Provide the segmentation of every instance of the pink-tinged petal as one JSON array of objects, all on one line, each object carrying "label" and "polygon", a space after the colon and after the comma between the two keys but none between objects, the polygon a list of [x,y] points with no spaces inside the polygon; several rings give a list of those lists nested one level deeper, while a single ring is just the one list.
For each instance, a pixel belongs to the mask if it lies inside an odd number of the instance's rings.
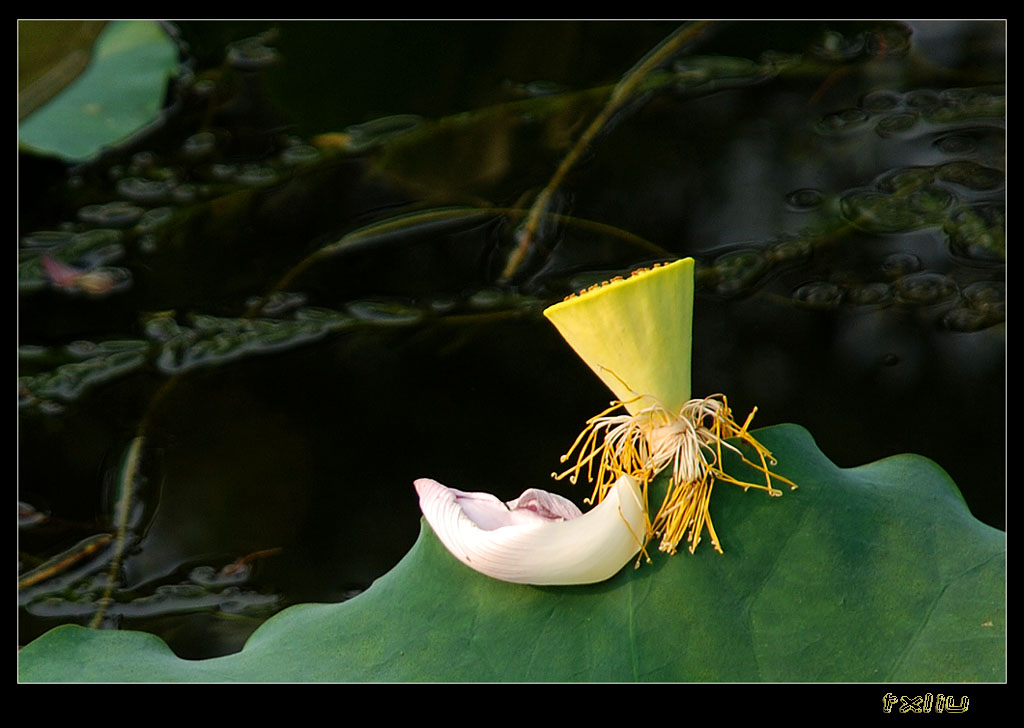
[{"label": "pink-tinged petal", "polygon": [[580,509],[571,501],[559,495],[542,490],[532,488],[527,490],[518,498],[507,503],[509,509],[513,511],[525,511],[549,520],[571,520],[582,515]]},{"label": "pink-tinged petal", "polygon": [[485,530],[491,530],[512,524],[509,508],[498,498],[488,493],[472,492],[465,492],[454,489],[448,489],[455,497],[455,501],[469,519],[479,527]]},{"label": "pink-tinged petal", "polygon": [[510,503],[512,510],[492,495],[480,493],[467,493],[449,488],[431,479],[415,480],[422,512],[438,538],[457,559],[479,572],[504,581],[540,585],[561,585],[595,583],[610,578],[638,554],[645,536],[647,523],[640,490],[635,480],[624,475],[609,491],[604,500],[587,513],[579,515],[574,505],[560,496],[531,489]]},{"label": "pink-tinged petal", "polygon": [[40,262],[44,271],[51,282],[58,286],[64,288],[74,286],[83,272],[59,261],[48,255],[43,254],[40,258]]}]

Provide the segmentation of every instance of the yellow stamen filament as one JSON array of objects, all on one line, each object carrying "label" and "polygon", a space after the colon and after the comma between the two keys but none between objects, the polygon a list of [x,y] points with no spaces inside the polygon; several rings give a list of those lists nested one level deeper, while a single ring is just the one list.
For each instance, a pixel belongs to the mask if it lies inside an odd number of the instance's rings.
[{"label": "yellow stamen filament", "polygon": [[[771,484],[773,478],[796,488],[794,483],[768,469],[776,462],[766,447],[750,434],[748,429],[756,412],[755,407],[741,426],[734,421],[724,394],[686,401],[678,413],[671,412],[657,402],[633,414],[610,414],[618,409],[641,399],[612,402],[610,407],[591,419],[561,461],[566,462],[577,452],[575,465],[561,473],[551,474],[557,479],[568,477],[574,484],[585,467],[587,479],[596,484],[589,502],[600,502],[617,479],[625,473],[638,481],[646,499],[649,484],[659,472],[671,465],[672,474],[665,497],[654,518],[650,519],[644,545],[653,537],[661,537],[660,550],[674,554],[685,535],[691,554],[699,543],[705,526],[714,548],[721,553],[721,544],[710,517],[708,507],[714,483],[719,480],[743,487],[765,490],[771,497],[783,494]],[[734,452],[748,465],[764,474],[765,485],[738,480],[721,469],[723,447]],[[735,438],[754,449],[760,463],[748,459],[728,438]]]}]

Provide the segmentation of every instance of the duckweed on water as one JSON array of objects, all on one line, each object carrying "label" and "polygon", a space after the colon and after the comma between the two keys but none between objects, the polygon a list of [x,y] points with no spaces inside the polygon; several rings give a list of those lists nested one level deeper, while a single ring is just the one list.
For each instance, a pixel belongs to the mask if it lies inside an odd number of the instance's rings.
[{"label": "duckweed on water", "polygon": [[117,379],[128,373],[136,370],[145,363],[148,353],[147,342],[125,341],[121,342],[108,342],[96,351],[85,356],[83,360],[64,364],[49,372],[19,377],[20,406],[32,406],[46,401],[70,402],[76,400],[87,390],[102,383]]},{"label": "duckweed on water", "polygon": [[911,131],[915,127],[918,122],[919,118],[918,114],[911,112],[902,112],[885,116],[876,123],[875,130],[878,135],[884,137],[890,137]]},{"label": "duckweed on water", "polygon": [[965,333],[979,331],[988,327],[999,320],[983,311],[965,307],[956,307],[947,312],[942,319],[943,326],[949,330]]},{"label": "duckweed on water", "polygon": [[901,252],[888,255],[881,261],[880,270],[883,276],[888,279],[893,280],[917,271],[921,269],[922,263],[919,257],[911,253]]},{"label": "duckweed on water", "polygon": [[237,183],[244,186],[261,186],[273,184],[279,180],[278,176],[276,172],[273,168],[262,165],[244,165],[233,176],[233,180]]},{"label": "duckweed on water", "polygon": [[815,282],[806,284],[797,289],[793,294],[794,299],[814,308],[824,309],[837,306],[843,300],[843,290],[837,285],[830,282]]},{"label": "duckweed on water", "polygon": [[813,244],[809,238],[798,236],[793,236],[782,239],[770,247],[770,255],[773,261],[780,263],[785,263],[798,261],[806,258],[812,254],[813,250]]},{"label": "duckweed on water", "polygon": [[868,306],[873,305],[883,305],[891,301],[893,296],[891,287],[887,284],[879,282],[874,282],[861,285],[853,286],[846,290],[844,300],[849,303],[856,305]]},{"label": "duckweed on water", "polygon": [[57,248],[67,245],[76,234],[72,231],[55,230],[53,231],[36,231],[22,237],[21,242],[22,247],[27,249],[38,248],[50,249]]},{"label": "duckweed on water", "polygon": [[281,162],[287,166],[295,166],[307,164],[314,162],[321,157],[321,152],[314,146],[306,144],[298,144],[288,147],[281,152],[280,157]]},{"label": "duckweed on water", "polygon": [[959,213],[953,212],[962,200],[956,191],[947,186],[938,186],[936,182],[954,184],[963,189],[981,192],[996,190],[1002,186],[1003,174],[997,170],[991,169],[970,161],[956,161],[929,167],[902,168],[889,171],[878,177],[873,188],[847,191],[841,198],[840,207],[846,220],[865,232],[890,233],[912,230],[917,228],[949,224],[951,215],[955,221]]},{"label": "duckweed on water", "polygon": [[912,210],[904,198],[871,190],[864,190],[845,194],[841,200],[841,209],[846,220],[859,229],[871,233],[890,233],[911,230],[928,224],[928,218]]},{"label": "duckweed on water", "polygon": [[216,151],[217,145],[217,137],[211,132],[198,132],[185,139],[180,148],[182,155],[190,161],[200,161],[210,156]]},{"label": "duckweed on water", "polygon": [[889,90],[879,90],[868,93],[862,98],[860,104],[861,108],[871,113],[881,113],[891,111],[899,107],[903,102],[903,97],[900,93]]},{"label": "duckweed on water", "polygon": [[1005,219],[1004,206],[997,204],[980,204],[957,210],[945,224],[944,230],[948,237],[950,248],[955,254],[979,261],[997,262],[1004,261],[1006,256]]},{"label": "duckweed on water", "polygon": [[966,286],[962,291],[964,298],[971,307],[981,311],[1001,317],[1005,317],[1005,281],[979,281]]},{"label": "duckweed on water", "polygon": [[870,116],[866,111],[856,108],[849,108],[831,113],[821,118],[816,127],[819,133],[827,135],[838,135],[855,133],[868,122]]},{"label": "duckweed on water", "polygon": [[246,356],[273,352],[309,343],[352,324],[354,319],[339,315],[329,319],[283,321],[264,319],[234,319],[198,315],[193,317],[193,328],[162,323],[160,331],[162,345],[155,364],[165,373],[181,373],[197,367],[217,366]]},{"label": "duckweed on water", "polygon": [[878,136],[887,138],[919,132],[922,120],[928,122],[929,132],[935,125],[954,124],[972,119],[999,119],[1005,114],[1005,101],[1002,92],[992,89],[949,89],[940,93],[932,89],[917,89],[906,92],[881,89],[866,94],[861,98],[859,106],[829,112],[820,118],[816,127],[818,132],[824,135],[841,135],[855,133],[863,129],[873,128]]},{"label": "duckweed on water", "polygon": [[83,222],[100,227],[108,227],[122,229],[133,226],[146,211],[142,208],[124,201],[115,201],[113,202],[87,206],[80,209],[78,215],[79,219]]},{"label": "duckweed on water", "polygon": [[721,295],[730,296],[748,292],[761,278],[768,269],[769,263],[764,253],[756,249],[751,249],[732,252],[716,258],[712,269],[716,277],[714,288],[715,292]]},{"label": "duckweed on water", "polygon": [[968,134],[958,133],[952,133],[940,137],[935,140],[934,144],[937,149],[946,154],[955,155],[965,155],[970,154],[976,151],[977,144],[975,139]]},{"label": "duckweed on water", "polygon": [[266,33],[232,43],[227,49],[226,60],[231,67],[237,70],[247,72],[255,72],[264,70],[276,64],[281,59],[276,49],[269,45],[274,39],[274,33],[271,31]]},{"label": "duckweed on water", "polygon": [[957,283],[947,276],[936,273],[921,272],[905,276],[894,283],[893,287],[897,300],[903,303],[922,305],[932,305],[949,301],[958,295]]},{"label": "duckweed on water", "polygon": [[936,171],[937,179],[964,187],[970,190],[981,191],[989,191],[999,189],[1004,184],[1005,175],[1002,171],[990,168],[969,160],[960,160],[940,165]]},{"label": "duckweed on water", "polygon": [[819,190],[811,188],[804,188],[792,192],[785,196],[786,201],[793,211],[803,211],[815,209],[821,206],[824,198],[823,193]]},{"label": "duckweed on water", "polygon": [[369,322],[380,325],[407,325],[419,322],[424,314],[419,309],[396,302],[372,301],[358,301],[349,304],[346,308],[347,312],[359,321]]}]

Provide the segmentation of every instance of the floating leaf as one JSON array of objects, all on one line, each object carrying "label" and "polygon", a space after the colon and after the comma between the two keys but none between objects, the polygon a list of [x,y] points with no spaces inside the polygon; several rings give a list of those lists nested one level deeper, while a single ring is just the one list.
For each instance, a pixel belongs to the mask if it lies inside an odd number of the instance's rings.
[{"label": "floating leaf", "polygon": [[66,348],[65,356],[70,356],[78,360],[62,364],[49,372],[19,377],[19,387],[23,405],[49,400],[68,402],[75,400],[87,390],[97,385],[116,379],[141,367],[147,358],[149,346],[147,342],[135,340],[119,340],[93,344],[89,342],[78,342]]},{"label": "floating leaf", "polygon": [[[20,679],[30,681],[668,681],[997,681],[1005,679],[1005,534],[973,519],[951,479],[933,461],[905,454],[848,470],[830,463],[803,428],[786,425],[756,432],[802,489],[784,500],[744,497],[739,489],[723,485],[712,506],[729,534],[724,555],[702,550],[687,559],[658,558],[654,566],[628,567],[607,583],[576,587],[534,587],[499,582],[476,573],[454,560],[426,527],[406,558],[361,596],[341,604],[304,604],[283,611],[258,630],[239,654],[196,662],[177,658],[160,639],[145,633],[94,631],[75,626],[59,626],[20,652]],[[727,456],[728,467],[739,477],[744,466]]]},{"label": "floating leaf", "polygon": [[20,126],[19,137],[24,146],[39,153],[52,154],[71,161],[85,161],[95,156],[105,147],[124,139],[155,120],[162,103],[167,80],[177,69],[178,51],[176,44],[157,23],[149,21],[121,21],[108,24],[97,39],[90,64],[80,76],[47,103],[29,116]]}]

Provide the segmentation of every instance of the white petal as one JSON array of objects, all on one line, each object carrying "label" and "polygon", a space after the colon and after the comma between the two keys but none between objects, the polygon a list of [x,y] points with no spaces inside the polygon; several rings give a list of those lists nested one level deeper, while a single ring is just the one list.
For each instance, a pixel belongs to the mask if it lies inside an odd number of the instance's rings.
[{"label": "white petal", "polygon": [[458,505],[469,518],[481,528],[485,530],[491,530],[513,524],[508,506],[493,495],[486,493],[472,493],[449,489],[450,493],[454,495]]},{"label": "white petal", "polygon": [[[458,492],[430,479],[418,479],[415,483],[424,516],[446,548],[463,563],[484,574],[504,581],[540,585],[568,585],[600,582],[613,576],[639,552],[646,525],[641,493],[635,480],[623,475],[609,491],[604,500],[584,515],[567,518],[576,507],[566,508],[567,499],[543,491],[529,490],[510,504],[516,509],[509,511],[509,525],[493,525],[505,519],[497,508],[501,501],[487,494]],[[483,523],[473,522],[478,516]]]}]

